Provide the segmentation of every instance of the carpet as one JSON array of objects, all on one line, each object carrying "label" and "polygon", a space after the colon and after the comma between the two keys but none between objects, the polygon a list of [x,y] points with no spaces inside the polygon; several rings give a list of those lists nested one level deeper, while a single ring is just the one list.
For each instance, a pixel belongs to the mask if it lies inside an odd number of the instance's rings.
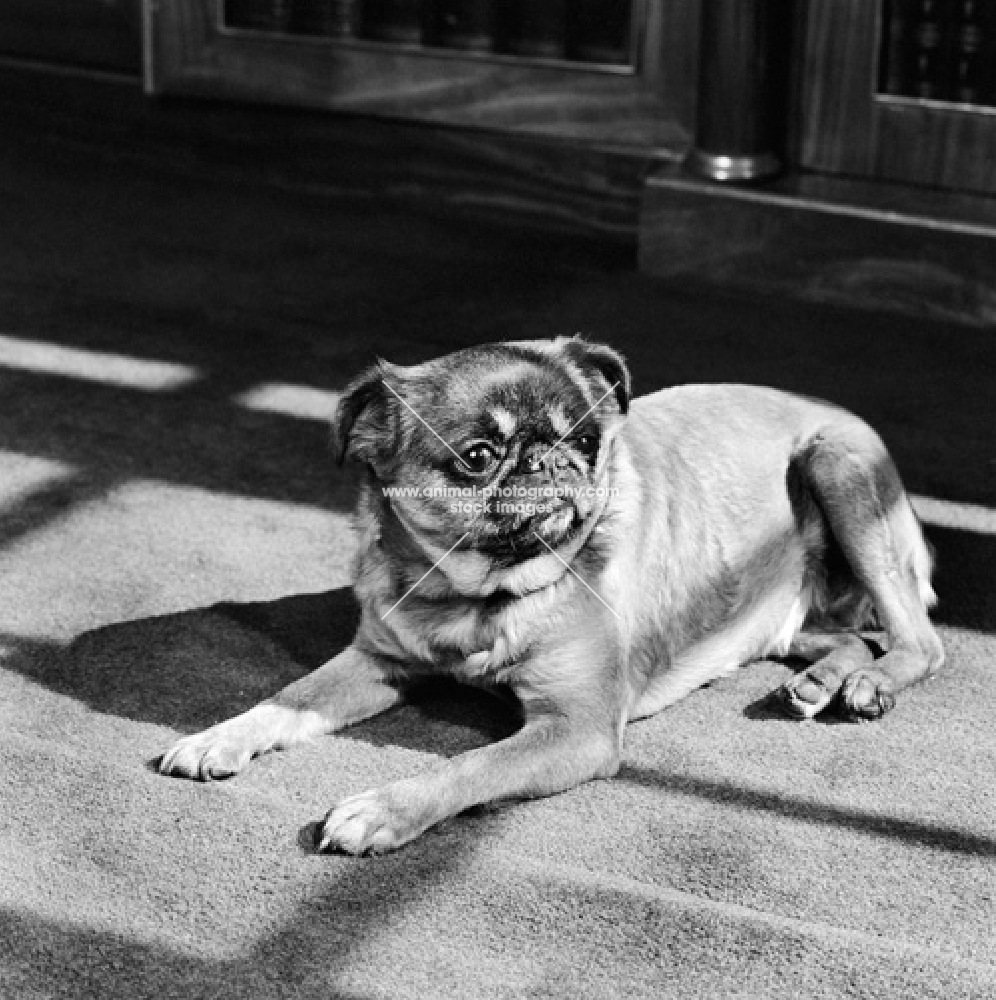
[{"label": "carpet", "polygon": [[[603,998],[991,997],[996,991],[996,818],[993,660],[996,649],[993,393],[996,342],[989,331],[650,280],[635,273],[632,248],[502,222],[270,188],[262,181],[108,158],[23,124],[6,132],[0,163],[0,996],[21,1000],[48,998]],[[244,709],[322,662],[349,641],[357,613],[347,585],[355,472],[331,467],[326,419],[343,384],[378,354],[404,364],[474,342],[581,332],[612,343],[630,358],[639,392],[693,380],[761,382],[830,398],[857,411],[880,428],[929,523],[948,666],[876,724],[786,721],[766,698],[791,672],[780,662],[755,663],[629,730],[620,774],[548,799],[471,811],[388,857],[317,856],[310,848],[313,825],[338,798],[418,771],[510,732],[516,722],[502,701],[441,683],[398,710],[311,745],[261,758],[234,780],[204,785],[159,776],[155,762],[177,737]]]}]

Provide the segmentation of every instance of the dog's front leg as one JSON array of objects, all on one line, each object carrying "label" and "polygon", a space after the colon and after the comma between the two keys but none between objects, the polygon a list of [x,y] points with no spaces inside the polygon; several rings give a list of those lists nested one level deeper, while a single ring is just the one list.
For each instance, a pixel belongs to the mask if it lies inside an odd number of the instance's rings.
[{"label": "dog's front leg", "polygon": [[439,771],[396,782],[346,799],[330,811],[316,832],[316,846],[321,850],[341,850],[351,854],[380,853],[404,845],[430,827],[476,805],[498,800],[540,797],[557,793],[592,779],[613,776],[619,765],[623,710],[614,692],[599,700],[597,688],[583,700],[563,697],[563,691],[537,689],[531,682],[527,689],[512,684],[524,705],[526,722],[516,734],[499,742],[455,757]]},{"label": "dog's front leg", "polygon": [[355,646],[351,646],[330,661],[245,713],[178,741],[161,759],[160,773],[203,780],[226,778],[240,771],[250,759],[270,750],[281,749],[342,728],[382,712],[396,704],[401,696],[399,690],[391,681],[391,665]]}]

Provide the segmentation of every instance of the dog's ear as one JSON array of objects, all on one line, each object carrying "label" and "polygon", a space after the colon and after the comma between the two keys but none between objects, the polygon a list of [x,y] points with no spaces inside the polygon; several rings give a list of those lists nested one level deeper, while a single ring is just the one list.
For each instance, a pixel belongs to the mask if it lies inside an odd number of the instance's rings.
[{"label": "dog's ear", "polygon": [[378,473],[386,471],[385,467],[397,450],[399,427],[397,390],[392,391],[391,383],[395,381],[396,369],[385,362],[379,361],[348,384],[341,397],[332,422],[332,447],[334,460],[341,465],[348,456],[371,465]]},{"label": "dog's ear", "polygon": [[598,382],[605,380],[599,395],[613,390],[621,413],[626,415],[629,407],[632,386],[630,373],[622,355],[606,345],[587,342],[579,335],[569,339],[565,338],[559,342],[566,356],[588,376],[595,375]]}]

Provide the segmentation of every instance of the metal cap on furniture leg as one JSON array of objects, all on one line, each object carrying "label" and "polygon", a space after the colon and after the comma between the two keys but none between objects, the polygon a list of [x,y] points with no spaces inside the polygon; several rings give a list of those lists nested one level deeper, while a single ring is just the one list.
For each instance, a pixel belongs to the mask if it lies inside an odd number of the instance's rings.
[{"label": "metal cap on furniture leg", "polygon": [[782,165],[778,158],[771,152],[745,155],[727,155],[711,153],[698,149],[692,149],[686,160],[686,166],[696,174],[710,180],[724,182],[748,182],[772,176],[780,172]]}]

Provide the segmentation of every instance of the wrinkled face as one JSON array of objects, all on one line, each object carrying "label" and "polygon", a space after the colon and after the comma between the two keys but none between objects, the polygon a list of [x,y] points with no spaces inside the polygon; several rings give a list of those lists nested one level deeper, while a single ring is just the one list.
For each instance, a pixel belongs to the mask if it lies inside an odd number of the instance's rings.
[{"label": "wrinkled face", "polygon": [[510,565],[560,545],[582,529],[605,497],[603,481],[609,442],[621,423],[628,401],[628,374],[620,357],[608,349],[576,340],[497,345],[467,350],[412,369],[386,367],[377,373],[381,386],[370,386],[371,397],[349,430],[349,449],[369,463],[404,527],[439,547],[474,548],[501,565]]}]

